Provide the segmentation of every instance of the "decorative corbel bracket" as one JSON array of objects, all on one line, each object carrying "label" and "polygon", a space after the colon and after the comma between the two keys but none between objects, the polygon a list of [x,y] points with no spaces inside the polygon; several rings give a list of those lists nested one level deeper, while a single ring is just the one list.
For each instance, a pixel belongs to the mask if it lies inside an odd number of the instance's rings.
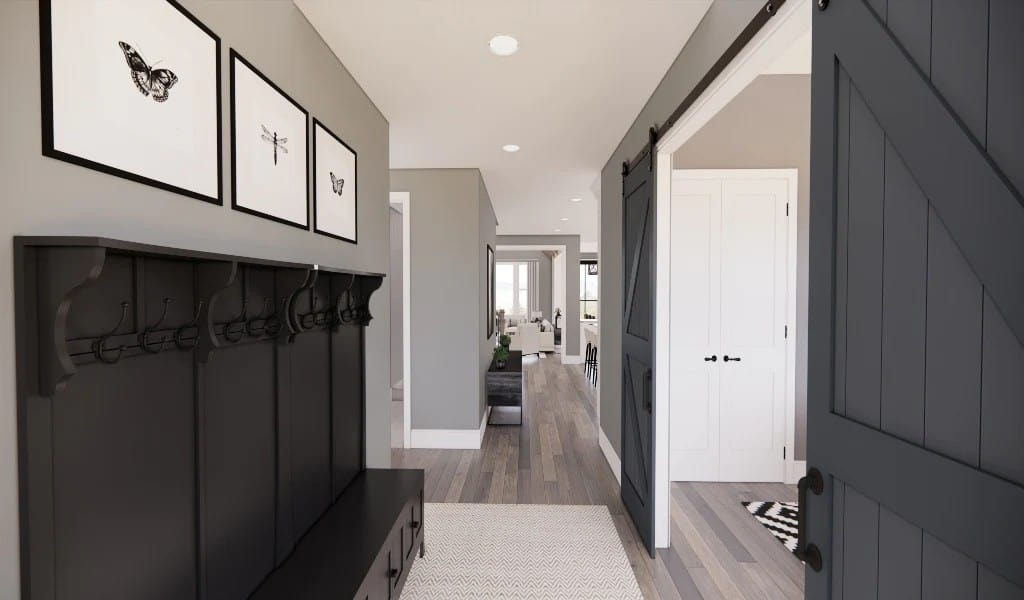
[{"label": "decorative corbel bracket", "polygon": [[67,340],[68,319],[75,297],[84,289],[95,283],[102,272],[107,256],[107,249],[100,247],[56,247],[38,249],[37,278],[41,329],[39,339],[39,395],[52,396],[65,389],[68,382],[77,370],[68,351]]}]

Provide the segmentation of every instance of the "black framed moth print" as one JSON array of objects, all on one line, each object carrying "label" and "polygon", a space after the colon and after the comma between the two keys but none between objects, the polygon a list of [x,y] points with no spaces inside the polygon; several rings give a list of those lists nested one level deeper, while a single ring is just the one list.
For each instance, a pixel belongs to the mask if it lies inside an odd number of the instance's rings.
[{"label": "black framed moth print", "polygon": [[232,205],[234,209],[296,227],[309,230],[308,175],[308,112],[232,48],[230,56],[232,151]]},{"label": "black framed moth print", "polygon": [[353,243],[357,243],[357,225],[358,209],[357,186],[357,153],[342,140],[328,129],[315,117],[313,121],[314,139],[314,183],[313,187],[314,207],[314,230],[318,233]]},{"label": "black framed moth print", "polygon": [[170,0],[40,0],[42,111],[42,152],[46,156],[213,203],[222,204],[220,39],[179,4]]}]

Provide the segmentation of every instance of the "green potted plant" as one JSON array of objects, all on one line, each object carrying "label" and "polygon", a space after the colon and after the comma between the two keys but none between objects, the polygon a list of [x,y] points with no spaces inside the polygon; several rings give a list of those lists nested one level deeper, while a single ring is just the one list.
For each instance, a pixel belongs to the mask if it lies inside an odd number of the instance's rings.
[{"label": "green potted plant", "polygon": [[503,369],[506,367],[509,356],[509,351],[507,347],[503,345],[497,346],[494,351],[494,355],[495,365],[497,369]]},{"label": "green potted plant", "polygon": [[502,334],[499,339],[500,346],[505,348],[507,352],[509,348],[511,343],[511,336],[507,334]]}]

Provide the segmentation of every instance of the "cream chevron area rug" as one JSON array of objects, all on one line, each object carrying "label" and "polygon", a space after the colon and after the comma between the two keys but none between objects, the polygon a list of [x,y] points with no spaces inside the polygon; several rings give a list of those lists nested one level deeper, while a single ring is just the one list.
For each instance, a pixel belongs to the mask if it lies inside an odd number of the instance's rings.
[{"label": "cream chevron area rug", "polygon": [[444,503],[427,503],[424,510],[426,553],[424,558],[415,560],[401,596],[402,600],[514,599],[607,600],[641,599],[642,595],[608,509],[604,506],[465,504]]}]

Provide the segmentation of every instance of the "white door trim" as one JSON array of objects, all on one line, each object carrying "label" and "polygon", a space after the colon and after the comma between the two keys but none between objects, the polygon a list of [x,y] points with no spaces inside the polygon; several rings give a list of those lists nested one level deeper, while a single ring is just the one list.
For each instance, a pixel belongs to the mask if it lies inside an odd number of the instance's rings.
[{"label": "white door trim", "polygon": [[411,419],[412,389],[411,370],[411,270],[410,259],[411,255],[410,246],[411,239],[410,234],[410,192],[390,192],[390,204],[401,206],[402,222],[402,273],[403,295],[402,299],[403,329],[403,374],[402,378],[403,386],[403,447],[412,448]]},{"label": "white door trim", "polygon": [[[670,308],[668,286],[663,283],[668,281],[670,265],[663,258],[670,255],[670,219],[672,155],[770,65],[787,51],[797,40],[811,29],[812,6],[810,0],[788,0],[717,77],[695,102],[657,143],[656,220],[657,228],[656,249],[657,279],[655,305],[656,330],[665,330],[669,325]],[[670,547],[670,517],[669,430],[670,416],[668,402],[655,402],[655,460],[654,464],[655,546],[661,548]],[[669,338],[657,335],[655,350],[655,398],[669,398]],[[771,107],[765,107],[766,119]]]}]

